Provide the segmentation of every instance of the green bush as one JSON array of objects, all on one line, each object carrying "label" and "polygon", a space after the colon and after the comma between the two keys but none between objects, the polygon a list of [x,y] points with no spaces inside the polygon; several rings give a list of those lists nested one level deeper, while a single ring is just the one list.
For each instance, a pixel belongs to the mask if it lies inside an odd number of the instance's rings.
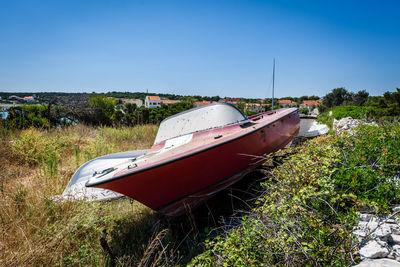
[{"label": "green bush", "polygon": [[309,112],[308,108],[300,108],[299,111],[300,114],[305,114],[306,116]]},{"label": "green bush", "polygon": [[265,183],[265,196],[259,199],[259,206],[248,216],[243,218],[240,226],[227,233],[225,237],[219,236],[205,243],[206,251],[194,259],[191,264],[212,266],[217,265],[288,265],[292,266],[307,265],[336,265],[341,266],[353,264],[354,244],[352,237],[352,230],[357,217],[356,211],[362,206],[374,206],[387,213],[392,205],[399,203],[399,188],[397,187],[399,171],[400,145],[400,123],[379,126],[359,126],[355,135],[338,137],[328,136],[309,141],[304,145],[295,149],[295,153],[281,165],[272,170],[269,182]]},{"label": "green bush", "polygon": [[[372,118],[371,113],[374,109],[373,107],[365,106],[338,106],[326,111],[322,114],[318,116],[318,121],[332,127],[333,123],[334,118],[335,119],[339,120],[346,117],[351,117],[354,119],[370,119]],[[331,116],[329,113],[332,112]]]},{"label": "green bush", "polygon": [[335,171],[333,177],[337,192],[351,192],[363,201],[374,203],[384,210],[388,210],[391,205],[400,203],[400,190],[397,184],[396,175],[399,175],[400,141],[400,123],[395,124],[383,124],[378,127],[372,126],[364,126],[359,128],[356,135],[349,136],[345,138],[341,138],[337,143],[342,155],[341,156],[342,161]]},{"label": "green bush", "polygon": [[24,159],[26,163],[34,165],[38,165],[48,161],[55,162],[53,161],[58,161],[63,151],[67,148],[69,143],[66,137],[60,135],[56,135],[51,138],[44,136],[42,132],[34,128],[30,128],[21,132],[19,136],[12,145],[12,150],[15,154],[20,156]]}]

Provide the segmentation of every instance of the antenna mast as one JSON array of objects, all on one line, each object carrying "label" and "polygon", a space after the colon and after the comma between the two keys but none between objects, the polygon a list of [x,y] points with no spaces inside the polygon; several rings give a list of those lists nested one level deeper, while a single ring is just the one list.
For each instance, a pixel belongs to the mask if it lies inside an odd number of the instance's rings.
[{"label": "antenna mast", "polygon": [[275,76],[275,57],[273,60],[273,74],[272,89],[272,110],[274,110],[274,92]]}]

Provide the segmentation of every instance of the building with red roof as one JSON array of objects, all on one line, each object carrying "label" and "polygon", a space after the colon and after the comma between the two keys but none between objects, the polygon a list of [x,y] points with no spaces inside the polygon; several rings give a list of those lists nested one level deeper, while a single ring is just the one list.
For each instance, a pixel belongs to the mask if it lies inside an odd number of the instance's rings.
[{"label": "building with red roof", "polygon": [[162,103],[162,102],[159,96],[146,96],[145,101],[145,107],[150,108],[152,108],[161,107]]},{"label": "building with red roof", "polygon": [[179,100],[175,100],[163,99],[161,100],[162,104],[162,105],[166,105],[178,103],[181,101]]},{"label": "building with red roof", "polygon": [[316,100],[304,100],[302,104],[301,103],[300,107],[308,107],[317,106],[321,105],[322,101],[323,100],[320,99]]},{"label": "building with red roof", "polygon": [[282,100],[278,100],[278,104],[284,106],[284,107],[287,106],[296,106],[297,104],[297,103],[291,100],[284,99]]},{"label": "building with red roof", "polygon": [[206,105],[212,103],[209,101],[196,101],[195,104],[195,106],[199,106]]}]

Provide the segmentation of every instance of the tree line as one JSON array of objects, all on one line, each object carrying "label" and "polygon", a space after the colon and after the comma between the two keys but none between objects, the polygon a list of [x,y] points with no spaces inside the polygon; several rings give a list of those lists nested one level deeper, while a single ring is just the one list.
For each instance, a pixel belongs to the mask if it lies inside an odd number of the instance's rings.
[{"label": "tree line", "polygon": [[12,129],[24,129],[32,126],[40,128],[42,127],[47,128],[79,123],[90,125],[119,126],[131,126],[143,124],[157,124],[167,117],[172,115],[194,107],[193,100],[189,98],[184,99],[178,103],[163,106],[156,108],[137,107],[136,104],[128,103],[118,103],[113,99],[103,94],[97,95],[76,94],[68,97],[62,96],[51,97],[41,104],[16,106],[8,109],[8,115],[6,119],[1,120],[1,127]]},{"label": "tree line", "polygon": [[386,92],[381,96],[370,96],[368,92],[364,90],[359,91],[356,93],[350,92],[343,88],[334,88],[331,92],[324,96],[322,104],[320,108],[322,112],[326,111],[333,108],[341,106],[345,106],[366,107],[363,109],[359,109],[366,111],[365,116],[373,118],[400,118],[400,88],[398,88],[393,92]]}]

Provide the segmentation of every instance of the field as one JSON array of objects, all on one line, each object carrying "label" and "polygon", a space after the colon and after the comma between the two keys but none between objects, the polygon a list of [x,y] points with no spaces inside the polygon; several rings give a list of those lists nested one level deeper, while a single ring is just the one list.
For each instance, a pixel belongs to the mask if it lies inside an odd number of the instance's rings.
[{"label": "field", "polygon": [[52,200],[52,196],[61,194],[69,180],[77,168],[86,161],[101,155],[122,151],[150,148],[157,132],[157,126],[148,125],[125,128],[92,127],[79,125],[51,130],[39,130],[32,128],[2,136],[0,150],[0,236],[0,266],[46,265],[104,265],[107,260],[99,241],[103,234],[103,229],[110,230],[106,239],[113,248],[116,255],[130,255],[129,259],[121,259],[121,264],[129,264],[136,255],[140,261],[152,232],[156,231],[154,224],[158,216],[150,209],[128,199],[104,203],[66,202],[60,203]]},{"label": "field", "polygon": [[273,265],[343,265],[354,264],[359,260],[354,253],[357,246],[351,233],[357,217],[357,211],[363,207],[373,208],[381,213],[388,213],[393,205],[400,204],[398,184],[400,148],[400,123],[385,123],[378,126],[361,126],[353,136],[322,136],[306,142],[297,148],[285,150],[268,156],[269,160],[260,170],[220,193],[192,214],[176,218],[162,216],[137,202],[127,198],[108,202],[57,202],[51,197],[61,193],[76,169],[86,161],[101,155],[122,151],[149,148],[152,144],[158,127],[150,125],[116,128],[78,125],[47,130],[30,128],[25,130],[2,131],[0,153],[0,234],[0,266],[40,265],[61,266],[119,266],[200,265],[211,266],[227,264],[252,265],[268,264]]}]

